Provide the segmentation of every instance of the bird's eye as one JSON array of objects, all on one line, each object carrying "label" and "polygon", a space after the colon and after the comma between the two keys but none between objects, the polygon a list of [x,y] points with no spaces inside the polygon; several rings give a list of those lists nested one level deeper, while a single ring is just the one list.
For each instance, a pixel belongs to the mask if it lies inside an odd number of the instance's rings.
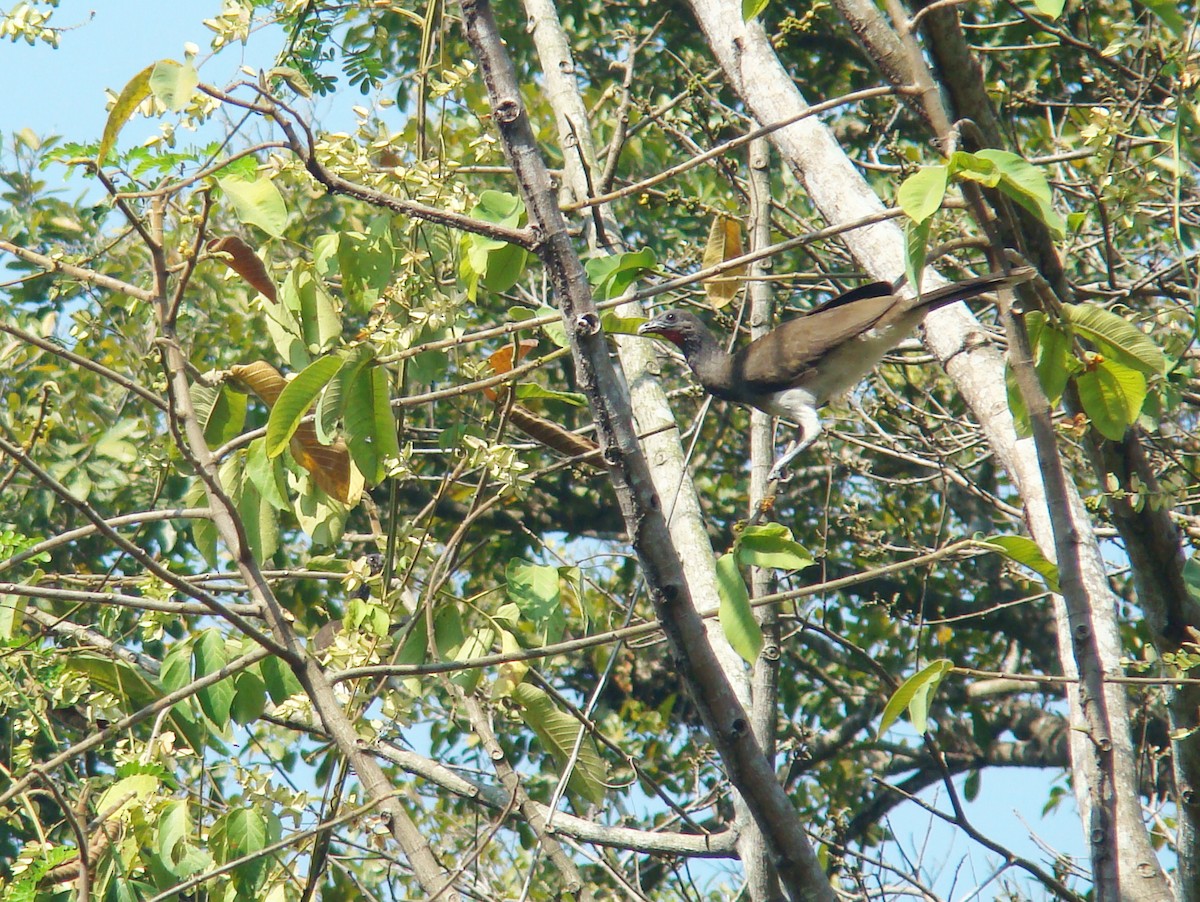
[{"label": "bird's eye", "polygon": [[665,318],[667,322],[673,323],[676,318],[675,314],[672,312],[667,314]]}]

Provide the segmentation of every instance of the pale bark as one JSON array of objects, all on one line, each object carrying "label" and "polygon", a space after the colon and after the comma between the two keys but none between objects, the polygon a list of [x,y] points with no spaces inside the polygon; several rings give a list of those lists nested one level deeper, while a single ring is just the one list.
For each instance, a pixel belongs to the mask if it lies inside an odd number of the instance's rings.
[{"label": "pale bark", "polygon": [[832,900],[836,897],[792,806],[757,743],[746,714],[711,647],[692,598],[646,460],[639,447],[628,396],[610,360],[600,320],[561,213],[553,197],[549,176],[520,99],[520,91],[488,2],[463,0],[461,6],[468,39],[480,68],[507,159],[517,179],[533,227],[541,237],[537,251],[555,291],[575,364],[579,387],[588,399],[612,484],[656,610],[680,672],[734,786],[739,790],[768,842],[782,882],[794,899]]},{"label": "pale bark", "polygon": [[[986,341],[976,320],[960,304],[929,315],[924,332],[928,346],[939,357],[980,422],[990,444],[1024,497],[1029,530],[1046,554],[1055,555],[1055,531],[1033,442],[1016,438],[1007,404],[1001,357]],[[1104,691],[1105,736],[1090,736],[1073,730],[1074,761],[1087,765],[1077,778],[1077,795],[1085,825],[1097,823],[1090,786],[1101,778],[1095,769],[1092,742],[1111,742],[1115,785],[1113,835],[1101,837],[1102,843],[1117,842],[1120,874],[1128,883],[1120,888],[1129,898],[1166,899],[1166,880],[1149,846],[1132,777],[1132,754],[1127,705],[1120,687],[1110,686]],[[742,22],[739,5],[725,0],[692,0],[692,8],[729,82],[758,122],[769,123],[789,119],[808,106],[777,57],[760,25]],[[816,206],[831,225],[859,219],[881,211],[883,206],[824,126],[810,117],[774,132],[771,137],[787,164],[802,181]],[[1106,674],[1118,674],[1120,657],[1111,595],[1098,545],[1073,484],[1064,485],[1069,521],[1058,523],[1060,540],[1070,546],[1078,562],[1079,589],[1087,593],[1074,618],[1077,635],[1090,642]],[[893,222],[881,222],[844,234],[843,239],[861,266],[874,278],[893,280],[904,271],[904,238]],[[1065,604],[1056,597],[1060,654],[1069,675],[1074,675],[1075,650]],[[1070,695],[1074,721],[1086,722],[1077,690]],[[937,284],[927,275],[926,284]]]},{"label": "pale bark", "polygon": [[[690,594],[699,610],[719,605],[713,550],[702,519],[698,496],[686,465],[685,454],[658,372],[654,343],[643,338],[616,336],[617,349],[630,394],[630,402],[656,491],[665,503],[671,537],[678,552]],[[596,194],[597,160],[587,110],[578,88],[575,62],[552,0],[523,0],[545,81],[545,94],[555,114],[557,130],[564,161],[564,191],[569,202],[584,202]],[[710,643],[731,686],[744,707],[752,707],[750,679],[743,661],[729,643],[717,620],[704,621]],[[582,222],[592,251],[603,255],[625,249],[620,230],[608,204],[599,204],[584,211]],[[739,855],[745,863],[766,861],[765,842],[741,795],[735,792],[734,803]],[[646,316],[646,310],[635,299],[618,307],[618,316]],[[750,879],[750,898],[755,901],[770,898],[762,892],[766,884]],[[756,731],[761,745],[764,736]]]}]

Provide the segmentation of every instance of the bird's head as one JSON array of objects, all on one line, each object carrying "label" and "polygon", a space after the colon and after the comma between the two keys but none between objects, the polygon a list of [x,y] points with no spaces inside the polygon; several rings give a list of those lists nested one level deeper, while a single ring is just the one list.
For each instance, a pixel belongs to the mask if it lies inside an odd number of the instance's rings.
[{"label": "bird's head", "polygon": [[715,342],[710,332],[696,315],[686,311],[676,310],[667,310],[638,327],[638,333],[644,335],[653,335],[669,341],[677,346],[688,356],[698,350],[707,342]]}]

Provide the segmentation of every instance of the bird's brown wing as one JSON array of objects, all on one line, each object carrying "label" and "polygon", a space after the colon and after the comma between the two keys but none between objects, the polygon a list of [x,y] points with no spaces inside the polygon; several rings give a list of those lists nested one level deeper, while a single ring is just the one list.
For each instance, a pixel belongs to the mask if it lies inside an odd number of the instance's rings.
[{"label": "bird's brown wing", "polygon": [[[884,282],[862,288],[863,294],[845,301],[845,296],[835,299],[812,313],[785,322],[774,330],[742,348],[735,356],[734,369],[749,392],[773,391],[793,386],[805,372],[818,365],[830,350],[874,327],[898,301]],[[885,290],[879,294],[865,292],[878,287]]]}]

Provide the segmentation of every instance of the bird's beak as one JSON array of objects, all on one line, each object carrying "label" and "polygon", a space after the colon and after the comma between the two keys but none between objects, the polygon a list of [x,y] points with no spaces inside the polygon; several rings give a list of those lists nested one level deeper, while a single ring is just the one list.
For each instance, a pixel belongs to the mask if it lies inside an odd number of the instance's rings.
[{"label": "bird's beak", "polygon": [[639,326],[636,332],[640,335],[650,335],[657,334],[659,328],[656,319],[651,319]]}]

